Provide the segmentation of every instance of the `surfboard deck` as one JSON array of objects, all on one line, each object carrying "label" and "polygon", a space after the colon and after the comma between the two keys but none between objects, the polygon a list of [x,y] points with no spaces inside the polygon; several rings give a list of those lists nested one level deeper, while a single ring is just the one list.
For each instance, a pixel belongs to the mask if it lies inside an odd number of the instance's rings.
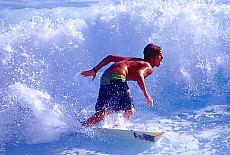
[{"label": "surfboard deck", "polygon": [[164,132],[154,132],[144,131],[132,130],[126,129],[122,129],[112,128],[114,129],[108,128],[96,128],[96,130],[100,130],[98,131],[109,134],[115,136],[119,138],[133,140],[137,140],[142,141],[155,143],[160,140]]}]

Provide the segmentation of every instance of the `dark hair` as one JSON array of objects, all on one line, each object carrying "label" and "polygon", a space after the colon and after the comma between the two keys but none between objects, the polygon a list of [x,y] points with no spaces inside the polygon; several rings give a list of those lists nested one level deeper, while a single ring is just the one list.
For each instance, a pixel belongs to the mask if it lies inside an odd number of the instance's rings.
[{"label": "dark hair", "polygon": [[161,47],[154,45],[151,43],[149,44],[145,47],[143,52],[144,54],[144,60],[148,60],[153,57],[155,57],[156,54],[162,51]]}]

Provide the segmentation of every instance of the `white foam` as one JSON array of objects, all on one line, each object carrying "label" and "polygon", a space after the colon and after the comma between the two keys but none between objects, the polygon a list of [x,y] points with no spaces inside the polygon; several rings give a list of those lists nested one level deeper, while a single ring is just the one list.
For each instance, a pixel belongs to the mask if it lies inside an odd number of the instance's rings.
[{"label": "white foam", "polygon": [[124,129],[128,129],[131,125],[131,123],[127,120],[126,119],[123,115],[125,114],[122,113],[113,113],[115,114],[108,115],[106,116],[104,121],[103,122],[103,128],[115,128]]},{"label": "white foam", "polygon": [[[29,115],[31,119],[26,119],[27,121],[25,129],[26,135],[25,139],[30,143],[34,143],[52,141],[57,139],[64,130],[65,132],[66,123],[65,123],[63,118],[63,114],[57,104],[53,103],[51,97],[47,92],[43,92],[35,89],[30,88],[23,84],[19,83],[16,83],[9,86],[9,89],[12,94],[11,94],[14,101],[17,101],[14,106],[16,106],[29,109],[33,112]],[[26,114],[25,117],[27,116]]]}]

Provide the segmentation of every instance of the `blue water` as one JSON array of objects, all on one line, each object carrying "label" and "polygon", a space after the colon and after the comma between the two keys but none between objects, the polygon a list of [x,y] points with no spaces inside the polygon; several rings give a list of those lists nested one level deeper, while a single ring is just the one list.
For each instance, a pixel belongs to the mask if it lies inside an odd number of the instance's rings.
[{"label": "blue water", "polygon": [[[228,0],[217,1],[213,0],[156,0],[130,0],[104,1],[100,0],[62,1],[14,1],[0,2],[0,109],[0,154],[88,154],[133,154],[193,154],[222,155],[230,153],[230,52],[230,5]],[[99,79],[105,68],[99,71],[96,79],[92,83],[91,78],[84,78],[80,75],[80,71],[92,68],[102,59],[109,54],[142,57],[142,51],[146,44],[151,42],[163,48],[164,59],[161,67],[155,69],[153,75],[145,79],[147,88],[155,103],[154,108],[149,108],[141,91],[135,82],[129,82],[137,113],[131,121],[131,128],[150,131],[158,130],[166,132],[160,142],[155,145],[120,139],[107,135],[103,135],[91,129],[82,129],[79,125],[78,120],[84,120],[93,114],[99,87]],[[109,122],[104,121],[97,126],[101,126]]]}]

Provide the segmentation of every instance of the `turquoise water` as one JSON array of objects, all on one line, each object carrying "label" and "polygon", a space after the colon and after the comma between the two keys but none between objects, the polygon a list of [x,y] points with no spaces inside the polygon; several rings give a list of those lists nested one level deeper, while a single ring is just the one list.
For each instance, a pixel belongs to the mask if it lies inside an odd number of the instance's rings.
[{"label": "turquoise water", "polygon": [[[200,0],[191,1],[187,0],[159,0],[155,1],[149,0],[105,1],[93,0],[85,1],[14,1],[0,2],[0,108],[0,154],[7,154],[147,154],[208,154],[221,155],[230,153],[230,72],[229,68],[230,62],[230,6],[228,1]],[[160,142],[155,145],[120,139],[107,135],[103,135],[91,129],[82,129],[78,122],[86,119],[94,113],[94,107],[98,93],[100,76],[105,68],[98,72],[97,78],[92,82],[90,78],[84,78],[80,75],[80,71],[92,68],[102,59],[109,54],[142,57],[143,48],[149,41],[163,48],[164,59],[161,67],[155,69],[153,75],[145,79],[147,88],[155,103],[155,107],[149,108],[143,94],[135,82],[128,83],[132,92],[137,113],[131,121],[131,128],[150,131],[157,130],[166,132]],[[116,119],[116,115],[101,123],[97,126],[102,126],[108,123],[110,119]]]}]

